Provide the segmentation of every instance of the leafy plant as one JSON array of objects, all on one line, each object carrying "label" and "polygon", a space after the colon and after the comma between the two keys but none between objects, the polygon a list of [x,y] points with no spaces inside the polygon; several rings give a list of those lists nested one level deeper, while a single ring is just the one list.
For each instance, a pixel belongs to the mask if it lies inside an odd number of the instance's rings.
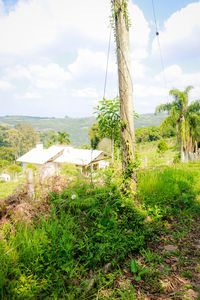
[{"label": "leafy plant", "polygon": [[120,117],[120,102],[119,97],[115,97],[117,98],[106,100],[105,98],[101,101],[99,101],[99,105],[95,108],[95,114],[97,114],[98,125],[101,138],[106,137],[110,139],[112,144],[112,158],[114,158],[114,146],[117,145],[119,146],[120,142],[120,130],[122,125]]},{"label": "leafy plant", "polygon": [[143,267],[139,265],[134,258],[133,258],[131,262],[131,271],[134,275],[134,279],[137,281],[141,280],[142,275],[143,275],[148,272],[149,272],[150,269],[148,268],[141,268]]},{"label": "leafy plant", "polygon": [[163,140],[161,140],[158,144],[157,148],[157,152],[161,154],[162,156],[164,153],[165,152],[169,149],[168,148],[167,143]]}]

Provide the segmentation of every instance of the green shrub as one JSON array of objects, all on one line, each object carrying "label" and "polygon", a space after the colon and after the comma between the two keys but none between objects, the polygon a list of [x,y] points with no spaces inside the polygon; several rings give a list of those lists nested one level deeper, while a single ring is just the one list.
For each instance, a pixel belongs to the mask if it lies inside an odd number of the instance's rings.
[{"label": "green shrub", "polygon": [[78,169],[74,164],[68,163],[62,163],[61,166],[61,174],[66,176],[67,178],[71,177],[75,177],[79,174],[79,170]]},{"label": "green shrub", "polygon": [[161,153],[162,155],[166,150],[167,152],[168,148],[167,143],[163,140],[161,140],[158,144],[157,148],[157,152]]},{"label": "green shrub", "polygon": [[[133,202],[122,197],[119,192],[111,188],[89,188],[87,183],[82,182],[64,191],[59,195],[54,193],[51,197],[52,205],[52,209],[51,213],[47,219],[41,219],[37,225],[32,224],[28,225],[18,224],[15,230],[7,230],[6,237],[6,242],[2,242],[0,251],[4,254],[1,256],[2,276],[0,289],[2,292],[2,298],[9,298],[13,297],[17,299],[26,298],[26,299],[52,297],[65,297],[67,290],[78,298],[85,293],[84,287],[81,288],[83,279],[87,274],[89,270],[93,270],[100,267],[109,262],[114,265],[125,259],[128,253],[133,253],[144,245],[146,239],[151,235],[144,221],[146,215],[142,213],[139,209],[135,207]],[[73,285],[73,278],[78,278],[79,288]],[[10,256],[5,255],[10,250]]]},{"label": "green shrub", "polygon": [[38,170],[38,169],[35,164],[31,163],[29,163],[26,167],[26,171],[28,169],[32,169],[32,170],[35,174]]},{"label": "green shrub", "polygon": [[13,164],[9,166],[8,165],[7,169],[6,169],[8,173],[12,175],[21,173],[22,171],[22,167],[17,164]]}]

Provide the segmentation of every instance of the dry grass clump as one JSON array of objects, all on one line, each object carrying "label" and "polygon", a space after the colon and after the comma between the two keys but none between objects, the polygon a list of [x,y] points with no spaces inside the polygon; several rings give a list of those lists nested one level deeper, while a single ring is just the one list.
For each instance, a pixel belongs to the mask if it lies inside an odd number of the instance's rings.
[{"label": "dry grass clump", "polygon": [[34,181],[34,194],[31,200],[28,194],[28,186],[26,183],[20,185],[16,187],[13,193],[9,196],[1,200],[0,205],[0,225],[7,223],[11,221],[16,222],[23,220],[26,222],[30,223],[33,218],[37,218],[48,213],[50,209],[50,196],[53,192],[57,194],[61,192],[63,189],[67,189],[69,183],[72,179],[67,179],[63,176],[52,176],[43,181],[39,181],[38,177]]}]

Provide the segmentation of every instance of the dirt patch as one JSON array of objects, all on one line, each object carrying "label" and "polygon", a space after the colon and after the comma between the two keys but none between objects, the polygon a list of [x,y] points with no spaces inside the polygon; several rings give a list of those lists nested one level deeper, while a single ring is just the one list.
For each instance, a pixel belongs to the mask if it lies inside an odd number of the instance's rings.
[{"label": "dirt patch", "polygon": [[47,215],[50,209],[50,195],[52,192],[56,193],[60,193],[64,189],[68,188],[68,185],[71,179],[67,179],[62,176],[53,176],[43,181],[34,181],[34,196],[30,199],[28,195],[28,189],[27,184],[20,185],[14,190],[13,194],[1,200],[0,205],[0,225],[3,224],[8,223],[11,221],[15,223],[21,220],[30,223],[32,219],[34,219],[43,215]]},{"label": "dirt patch", "polygon": [[[149,251],[144,254],[138,254],[135,258],[140,265],[144,268],[149,268],[149,272],[143,276],[141,280],[136,281],[134,275],[130,270],[130,261],[126,262],[121,268],[121,274],[115,279],[115,286],[123,290],[129,288],[131,284],[134,289],[134,293],[135,299],[147,299],[151,300],[168,299],[180,300],[183,299],[200,299],[200,267],[199,263],[200,259],[200,251],[199,247],[200,235],[200,218],[192,221],[191,231],[190,229],[185,236],[173,235],[176,229],[173,226],[173,222],[172,224],[170,233],[164,233],[157,242],[149,242],[147,247]],[[174,226],[176,226],[177,222],[174,222]]]}]

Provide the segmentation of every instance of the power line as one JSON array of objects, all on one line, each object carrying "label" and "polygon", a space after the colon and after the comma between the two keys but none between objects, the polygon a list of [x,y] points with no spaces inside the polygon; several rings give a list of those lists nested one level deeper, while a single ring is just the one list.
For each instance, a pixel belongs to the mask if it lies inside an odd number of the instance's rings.
[{"label": "power line", "polygon": [[152,4],[153,14],[155,26],[156,32],[157,41],[159,50],[161,64],[162,72],[163,70],[163,75],[164,85],[167,90],[167,82],[165,72],[165,66],[164,59],[162,53],[161,45],[159,35],[159,33],[157,21],[155,10],[155,7],[154,0],[152,0]]},{"label": "power line", "polygon": [[104,89],[103,98],[105,98],[106,91],[107,81],[107,75],[108,71],[109,59],[110,51],[111,39],[112,27],[110,26],[109,40],[107,53],[107,57],[106,70],[105,74]]}]

